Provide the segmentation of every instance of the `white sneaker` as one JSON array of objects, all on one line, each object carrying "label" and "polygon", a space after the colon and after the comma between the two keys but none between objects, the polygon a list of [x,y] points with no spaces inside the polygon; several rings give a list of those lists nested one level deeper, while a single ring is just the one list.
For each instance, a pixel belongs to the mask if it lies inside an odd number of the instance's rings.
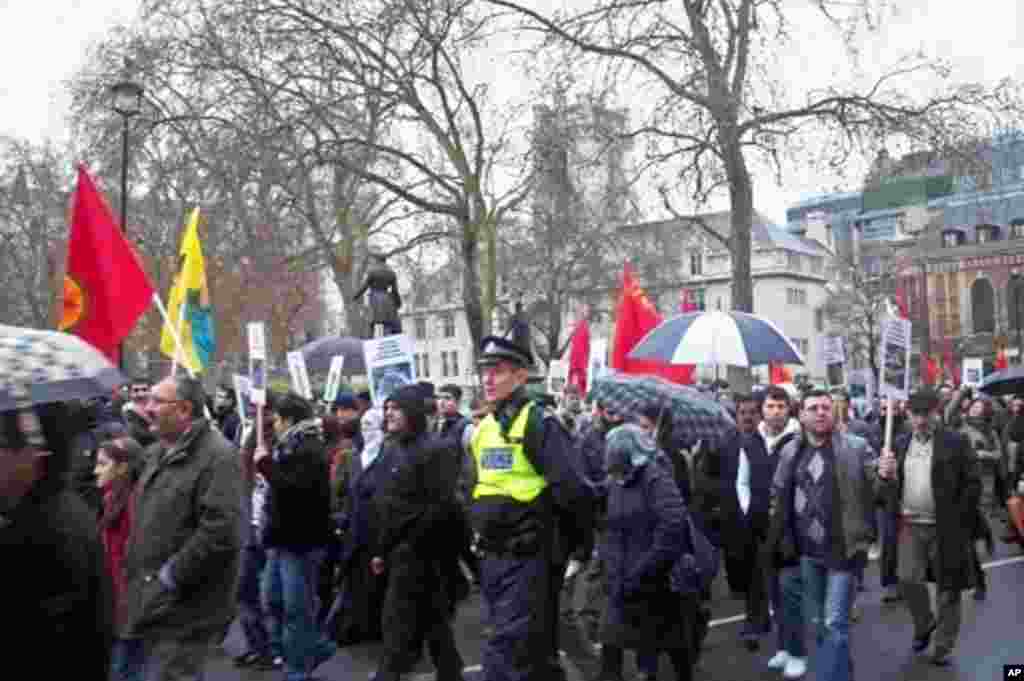
[{"label": "white sneaker", "polygon": [[767,664],[768,668],[774,670],[780,670],[784,669],[791,658],[788,652],[784,650],[780,650],[771,658]]},{"label": "white sneaker", "polygon": [[807,670],[807,658],[789,657],[783,672],[783,677],[786,679],[798,679],[804,676]]}]

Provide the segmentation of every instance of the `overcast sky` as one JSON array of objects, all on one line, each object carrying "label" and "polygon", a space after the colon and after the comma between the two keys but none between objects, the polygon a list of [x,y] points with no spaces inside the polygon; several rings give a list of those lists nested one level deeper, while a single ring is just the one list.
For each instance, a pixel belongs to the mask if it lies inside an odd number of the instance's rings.
[{"label": "overcast sky", "polygon": [[[0,63],[5,64],[0,79],[0,133],[36,140],[64,137],[67,100],[61,84],[81,65],[87,47],[118,23],[132,20],[139,0],[0,0]],[[969,4],[930,0],[895,0],[899,10],[867,53],[883,58],[896,49],[923,48],[926,52],[953,60],[964,79],[993,80],[1011,74],[1024,82],[1024,32],[1019,31],[1024,15],[1017,0],[976,0]],[[795,172],[784,189],[776,188],[768,177],[758,179],[756,207],[777,222],[783,222],[786,205],[808,194],[824,189],[821,178]],[[813,69],[820,44],[811,34],[801,45],[800,61]]]}]

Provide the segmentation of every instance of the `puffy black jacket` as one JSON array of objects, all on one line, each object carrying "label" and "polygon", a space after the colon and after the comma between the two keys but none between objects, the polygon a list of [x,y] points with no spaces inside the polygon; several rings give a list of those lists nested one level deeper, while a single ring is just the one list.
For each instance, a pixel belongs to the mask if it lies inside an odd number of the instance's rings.
[{"label": "puffy black jacket", "polygon": [[315,419],[299,423],[283,433],[275,445],[272,454],[259,462],[258,469],[263,475],[269,486],[266,502],[262,536],[264,545],[273,548],[282,548],[299,553],[327,546],[331,536],[330,518],[331,498],[326,443],[321,426]]}]

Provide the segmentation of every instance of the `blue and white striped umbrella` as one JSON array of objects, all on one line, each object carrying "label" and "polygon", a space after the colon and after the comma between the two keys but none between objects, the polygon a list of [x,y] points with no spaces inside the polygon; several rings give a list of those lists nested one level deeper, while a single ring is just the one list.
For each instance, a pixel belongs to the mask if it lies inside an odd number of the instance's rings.
[{"label": "blue and white striped umbrella", "polygon": [[647,334],[629,354],[629,358],[655,360],[673,364],[684,364],[750,367],[772,362],[803,365],[804,361],[792,343],[772,322],[754,315],[736,311],[708,311],[688,313],[667,320]]}]

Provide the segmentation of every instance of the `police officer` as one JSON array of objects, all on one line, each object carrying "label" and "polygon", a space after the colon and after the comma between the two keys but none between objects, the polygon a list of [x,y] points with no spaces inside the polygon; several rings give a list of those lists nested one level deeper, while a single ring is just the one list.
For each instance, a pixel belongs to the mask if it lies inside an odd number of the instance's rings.
[{"label": "police officer", "polygon": [[482,340],[480,361],[485,399],[494,407],[474,431],[469,447],[478,469],[471,514],[481,556],[481,592],[487,603],[493,634],[483,650],[483,668],[485,681],[546,681],[565,677],[558,663],[559,596],[569,555],[588,555],[591,538],[592,495],[589,486],[572,466],[569,435],[556,419],[528,398],[525,387],[533,361],[528,341],[515,332],[512,338],[490,336]]}]

